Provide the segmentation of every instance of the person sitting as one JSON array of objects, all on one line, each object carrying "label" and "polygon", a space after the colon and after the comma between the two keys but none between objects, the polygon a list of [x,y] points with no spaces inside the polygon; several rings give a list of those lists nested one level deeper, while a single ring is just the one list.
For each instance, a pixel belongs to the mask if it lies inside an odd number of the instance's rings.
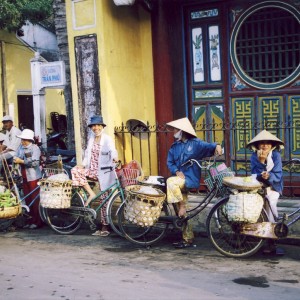
[{"label": "person sitting", "polygon": [[[102,116],[96,115],[91,117],[88,127],[92,129],[92,134],[88,141],[83,160],[82,165],[78,165],[71,169],[73,185],[77,186],[81,186],[88,192],[89,196],[84,206],[89,206],[90,203],[96,195],[88,183],[88,178],[99,181],[100,186],[100,190],[104,190],[114,183],[115,179],[115,176],[113,172],[109,172],[105,167],[114,167],[114,161],[117,161],[117,153],[112,138],[103,132],[107,124],[104,124]],[[106,205],[103,205],[100,212],[101,222],[102,226],[101,230],[96,231],[93,235],[106,236],[110,234],[106,216]]]},{"label": "person sitting", "polygon": [[[268,200],[265,204],[265,209],[270,222],[276,222],[278,215],[277,205],[279,197],[282,193],[283,187],[283,176],[281,155],[279,150],[284,148],[284,143],[274,135],[266,130],[263,130],[252,139],[246,146],[254,151],[251,156],[251,174],[256,175],[256,179],[264,184],[266,188],[266,197]],[[278,255],[284,254],[282,249],[276,247],[274,240],[269,240],[267,249],[265,249],[264,253],[274,253]]]},{"label": "person sitting", "polygon": [[[182,118],[168,123],[167,126],[172,128],[174,132],[174,136],[176,140],[172,145],[168,153],[167,162],[168,168],[172,175],[172,176],[168,178],[166,183],[167,187],[167,201],[170,203],[178,203],[178,216],[182,217],[186,216],[187,195],[186,189],[198,189],[200,185],[201,171],[197,164],[190,167],[183,166],[181,165],[191,159],[199,160],[205,157],[209,157],[216,154],[221,155],[222,153],[222,149],[220,145],[216,143],[208,143],[197,138],[196,133],[190,122],[187,118]],[[183,226],[182,235],[182,241],[173,245],[177,248],[183,248],[192,246],[194,238],[194,234],[190,222],[188,222]]]}]

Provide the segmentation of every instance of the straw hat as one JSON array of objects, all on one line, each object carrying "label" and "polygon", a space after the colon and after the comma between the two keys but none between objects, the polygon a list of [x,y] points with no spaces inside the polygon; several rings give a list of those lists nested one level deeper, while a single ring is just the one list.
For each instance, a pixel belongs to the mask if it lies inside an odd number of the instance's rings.
[{"label": "straw hat", "polygon": [[34,142],[34,132],[32,130],[28,129],[24,129],[21,133],[21,134],[16,137],[27,140],[30,140]]},{"label": "straw hat", "polygon": [[183,118],[167,123],[167,125],[178,129],[190,134],[191,135],[197,137],[196,133],[192,125],[188,119],[189,118],[185,118],[187,117]]},{"label": "straw hat", "polygon": [[247,145],[248,148],[252,148],[253,150],[257,150],[257,143],[261,141],[271,141],[273,146],[276,147],[278,147],[282,149],[284,148],[284,144],[281,140],[271,133],[266,130],[263,130],[252,139]]}]

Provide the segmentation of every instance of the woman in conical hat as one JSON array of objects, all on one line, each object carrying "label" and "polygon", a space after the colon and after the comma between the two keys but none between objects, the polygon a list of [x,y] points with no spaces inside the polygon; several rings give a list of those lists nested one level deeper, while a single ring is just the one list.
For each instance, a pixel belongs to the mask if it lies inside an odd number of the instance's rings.
[{"label": "woman in conical hat", "polygon": [[[251,157],[251,170],[252,174],[256,174],[257,180],[263,183],[267,186],[267,197],[269,201],[265,208],[270,221],[275,223],[277,216],[278,218],[277,204],[279,197],[283,189],[283,183],[282,164],[281,155],[278,149],[283,148],[283,142],[273,134],[265,130],[263,130],[252,139],[246,146],[253,149],[254,151]],[[268,248],[264,252],[273,252],[278,254],[282,254],[282,249],[276,248],[274,242],[270,242]]]},{"label": "woman in conical hat", "polygon": [[[186,209],[187,195],[182,191],[188,189],[198,189],[200,185],[201,169],[195,164],[189,167],[183,166],[181,165],[190,159],[200,160],[205,157],[213,156],[216,153],[220,155],[222,154],[222,150],[221,146],[215,143],[207,143],[197,138],[196,133],[190,121],[186,118],[183,118],[167,123],[167,126],[171,127],[174,132],[174,137],[176,140],[172,145],[168,153],[167,164],[168,168],[172,175],[167,181],[167,199],[169,203],[178,203],[179,212],[178,213],[179,217],[183,217],[186,213]],[[188,247],[192,245],[194,236],[191,224],[187,223],[183,228],[183,241],[182,241],[174,246],[178,248]]]}]

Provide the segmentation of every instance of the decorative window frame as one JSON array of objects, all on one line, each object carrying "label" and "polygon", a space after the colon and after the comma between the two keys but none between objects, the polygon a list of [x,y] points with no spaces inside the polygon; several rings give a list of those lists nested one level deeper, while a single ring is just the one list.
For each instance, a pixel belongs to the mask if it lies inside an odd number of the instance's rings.
[{"label": "decorative window frame", "polygon": [[289,4],[279,1],[265,1],[252,6],[243,12],[235,24],[231,35],[230,44],[230,55],[231,61],[235,70],[238,74],[241,79],[246,83],[255,88],[268,90],[281,88],[293,82],[300,74],[300,63],[298,66],[293,72],[284,79],[276,82],[270,83],[266,83],[260,82],[252,78],[245,73],[243,69],[239,63],[236,52],[236,45],[237,37],[239,33],[240,29],[244,22],[250,15],[263,8],[270,7],[276,7],[285,10],[294,15],[300,25],[300,12],[294,7]]}]

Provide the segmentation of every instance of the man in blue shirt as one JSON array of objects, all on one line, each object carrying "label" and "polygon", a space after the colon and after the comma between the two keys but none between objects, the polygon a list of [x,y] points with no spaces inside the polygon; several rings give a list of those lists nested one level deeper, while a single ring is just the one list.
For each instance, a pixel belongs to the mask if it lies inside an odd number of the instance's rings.
[{"label": "man in blue shirt", "polygon": [[[169,203],[178,203],[178,216],[183,218],[186,214],[187,194],[187,189],[198,189],[200,185],[201,169],[195,164],[191,166],[183,166],[181,165],[190,159],[202,160],[205,157],[209,157],[215,155],[222,155],[222,149],[220,145],[215,143],[207,143],[197,138],[196,133],[190,121],[186,118],[183,118],[167,123],[167,125],[173,128],[176,141],[172,145],[168,153],[167,162],[168,168],[172,175],[173,176],[167,179],[167,199]],[[183,240],[175,245],[176,248],[183,248],[192,246],[194,236],[191,224],[189,222],[183,226],[183,234],[182,236]]]}]

